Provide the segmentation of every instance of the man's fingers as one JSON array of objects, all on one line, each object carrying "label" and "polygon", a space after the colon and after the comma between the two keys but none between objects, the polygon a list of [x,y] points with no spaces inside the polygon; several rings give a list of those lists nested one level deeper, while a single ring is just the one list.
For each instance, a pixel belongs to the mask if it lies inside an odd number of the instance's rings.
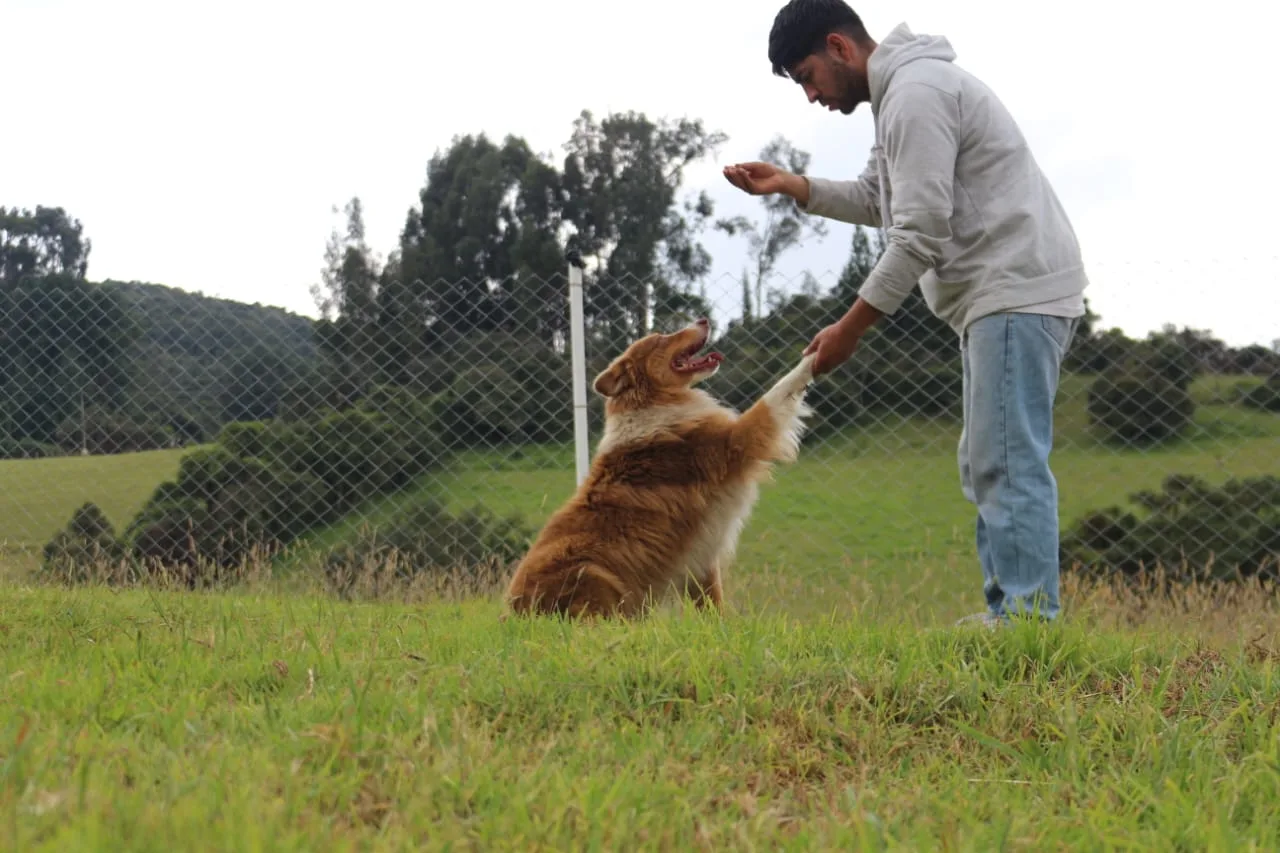
[{"label": "man's fingers", "polygon": [[809,343],[802,354],[802,356],[808,355],[819,350],[822,344],[826,330],[824,330],[819,332]]},{"label": "man's fingers", "polygon": [[741,169],[733,167],[727,167],[724,172],[726,178],[731,184],[740,189],[747,192],[751,191],[749,183],[749,179]]}]

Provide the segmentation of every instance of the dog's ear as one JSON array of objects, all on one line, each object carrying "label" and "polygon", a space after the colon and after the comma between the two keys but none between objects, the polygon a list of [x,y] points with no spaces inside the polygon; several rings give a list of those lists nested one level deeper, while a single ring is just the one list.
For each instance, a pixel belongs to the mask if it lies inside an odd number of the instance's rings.
[{"label": "dog's ear", "polygon": [[619,362],[612,365],[596,377],[593,383],[593,390],[602,397],[609,398],[614,397],[627,390],[632,385],[629,368],[626,362]]}]

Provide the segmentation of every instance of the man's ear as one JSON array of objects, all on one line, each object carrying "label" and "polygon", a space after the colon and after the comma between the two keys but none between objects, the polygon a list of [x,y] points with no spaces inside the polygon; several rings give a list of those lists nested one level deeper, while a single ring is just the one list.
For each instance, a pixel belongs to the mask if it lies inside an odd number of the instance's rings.
[{"label": "man's ear", "polygon": [[614,397],[631,387],[630,372],[625,362],[618,362],[599,374],[593,382],[593,390],[602,397],[609,398]]}]

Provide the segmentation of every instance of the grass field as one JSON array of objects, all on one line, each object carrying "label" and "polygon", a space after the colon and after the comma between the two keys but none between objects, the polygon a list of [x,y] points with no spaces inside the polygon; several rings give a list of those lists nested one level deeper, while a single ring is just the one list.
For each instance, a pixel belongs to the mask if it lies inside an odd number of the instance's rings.
[{"label": "grass field", "polygon": [[[765,489],[729,579],[730,609],[719,618],[671,606],[639,625],[570,626],[548,621],[502,621],[492,597],[424,601],[409,588],[375,601],[341,602],[266,576],[221,594],[29,586],[16,570],[0,594],[0,847],[13,850],[786,849],[1274,849],[1280,825],[1280,596],[1258,587],[1146,592],[1065,582],[1066,622],[994,633],[953,629],[948,620],[978,607],[978,573],[954,464],[955,425],[904,422],[863,431],[812,447]],[[1195,439],[1144,454],[1102,448],[1085,431],[1080,397],[1068,393],[1060,410],[1056,465],[1067,520],[1180,472],[1211,478],[1280,471],[1280,419],[1210,403],[1221,390],[1204,385]],[[0,540],[38,548],[87,499],[99,503],[118,526],[127,522],[157,483],[176,472],[177,453],[0,463]],[[553,448],[469,455],[415,493],[522,514],[535,525],[573,488],[571,451]],[[360,521],[317,532],[317,544],[342,542]],[[389,516],[398,502],[384,499],[364,507],[364,521]]]},{"label": "grass field", "polygon": [[1273,849],[1280,832],[1280,668],[1275,647],[1257,643],[1214,648],[1190,637],[1173,610],[1139,630],[1103,629],[1085,616],[1048,630],[1023,625],[1003,633],[888,627],[857,618],[796,620],[769,612],[715,618],[674,611],[637,626],[563,626],[550,621],[500,623],[492,603],[350,604],[300,597],[38,590],[0,588],[0,707],[0,839],[11,850],[247,850],[888,849]]}]

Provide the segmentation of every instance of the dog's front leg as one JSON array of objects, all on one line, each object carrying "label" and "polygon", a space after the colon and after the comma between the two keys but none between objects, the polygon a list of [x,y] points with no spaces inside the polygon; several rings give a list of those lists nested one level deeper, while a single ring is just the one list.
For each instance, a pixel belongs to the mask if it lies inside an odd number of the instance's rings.
[{"label": "dog's front leg", "polygon": [[794,461],[798,455],[800,439],[803,433],[805,418],[812,414],[812,410],[804,400],[805,392],[814,378],[812,368],[816,353],[803,358],[799,364],[774,384],[743,417],[743,421],[750,423],[747,419],[763,421],[766,415],[773,430],[761,430],[769,433],[770,451],[765,456],[782,461]]},{"label": "dog's front leg", "polygon": [[739,417],[729,430],[728,439],[730,472],[736,471],[739,465],[770,461],[794,461],[798,454],[799,442],[804,428],[803,419],[813,412],[804,402],[804,392],[812,378],[812,355],[806,357]]},{"label": "dog's front leg", "polygon": [[783,407],[788,400],[801,401],[805,392],[814,379],[812,366],[817,354],[812,354],[803,357],[799,363],[789,372],[775,383],[763,397],[772,406],[776,408]]}]

